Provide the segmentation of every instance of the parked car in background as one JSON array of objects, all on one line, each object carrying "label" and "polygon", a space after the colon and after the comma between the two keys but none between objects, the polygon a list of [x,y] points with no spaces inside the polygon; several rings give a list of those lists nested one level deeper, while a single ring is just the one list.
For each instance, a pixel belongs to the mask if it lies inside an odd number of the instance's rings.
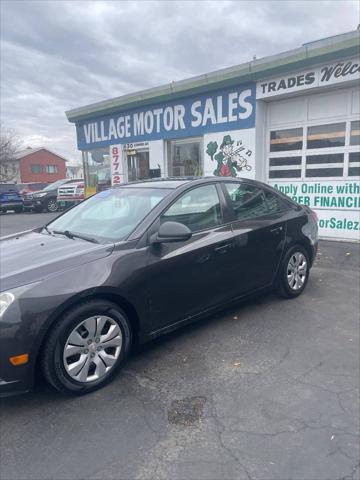
[{"label": "parked car in background", "polygon": [[57,202],[57,196],[58,188],[62,185],[69,183],[72,183],[76,180],[72,179],[62,179],[50,184],[43,189],[24,195],[24,208],[27,209],[33,210],[37,212],[47,211],[50,212],[55,212],[59,210],[59,206]]},{"label": "parked car in background", "polygon": [[105,385],[124,363],[134,341],[145,342],[218,310],[236,301],[275,287],[283,297],[294,298],[304,292],[317,249],[318,231],[316,214],[308,207],[299,205],[267,185],[253,180],[211,177],[198,179],[167,179],[132,183],[97,193],[41,228],[1,239],[0,350],[0,395],[30,390],[36,370],[41,367],[45,379],[58,391],[69,394],[84,394]]},{"label": "parked car in background", "polygon": [[47,187],[50,183],[42,182],[32,182],[30,183],[21,183],[17,184],[18,189],[20,194],[23,196],[29,193],[42,190]]},{"label": "parked car in background", "polygon": [[0,212],[5,213],[8,211],[14,211],[17,213],[21,213],[23,210],[23,199],[19,192],[17,184],[0,184]]},{"label": "parked car in background", "polygon": [[84,180],[74,180],[69,183],[63,184],[58,188],[57,197],[57,202],[60,209],[65,209],[78,204],[84,200]]}]

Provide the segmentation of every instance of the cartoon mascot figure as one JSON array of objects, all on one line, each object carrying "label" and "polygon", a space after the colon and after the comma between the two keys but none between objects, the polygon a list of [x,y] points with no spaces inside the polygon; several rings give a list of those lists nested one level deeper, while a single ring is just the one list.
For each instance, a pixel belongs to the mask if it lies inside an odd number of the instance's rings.
[{"label": "cartoon mascot figure", "polygon": [[217,166],[213,173],[215,176],[228,177],[236,177],[238,172],[244,169],[250,171],[252,167],[247,164],[247,159],[239,153],[245,148],[241,147],[235,150],[234,147],[234,142],[230,135],[225,135],[219,149],[220,150],[217,154],[218,145],[217,142],[210,142],[207,146],[207,153],[211,158],[217,162]]}]

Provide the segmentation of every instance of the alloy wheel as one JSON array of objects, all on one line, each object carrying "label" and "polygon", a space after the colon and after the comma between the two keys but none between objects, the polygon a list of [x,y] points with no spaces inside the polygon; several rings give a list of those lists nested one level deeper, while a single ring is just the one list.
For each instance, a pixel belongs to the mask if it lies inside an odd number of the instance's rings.
[{"label": "alloy wheel", "polygon": [[49,200],[48,205],[47,203],[47,208],[49,212],[56,212],[58,209],[58,205],[56,201],[57,200]]},{"label": "alloy wheel", "polygon": [[287,270],[287,279],[289,287],[293,290],[298,290],[302,288],[306,280],[307,272],[307,262],[306,258],[304,254],[300,252],[296,252],[291,255],[288,263]]},{"label": "alloy wheel", "polygon": [[71,332],[65,344],[63,355],[63,364],[68,375],[77,382],[86,383],[101,379],[110,372],[118,360],[121,350],[123,342],[123,338],[121,330],[118,324],[111,317],[101,315],[90,317],[78,324]]}]

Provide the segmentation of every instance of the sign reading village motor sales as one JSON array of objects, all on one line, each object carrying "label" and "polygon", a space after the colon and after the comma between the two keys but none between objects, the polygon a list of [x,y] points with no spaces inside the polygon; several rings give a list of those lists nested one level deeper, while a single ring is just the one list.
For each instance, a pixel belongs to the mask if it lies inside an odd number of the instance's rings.
[{"label": "sign reading village motor sales", "polygon": [[116,144],[135,142],[145,140],[188,137],[210,132],[215,132],[253,128],[255,124],[255,84],[251,83],[237,87],[228,88],[208,94],[194,96],[145,107],[124,111],[117,114],[107,115],[92,121],[77,122],[78,149],[82,150]]},{"label": "sign reading village motor sales", "polygon": [[323,87],[325,86],[353,80],[360,80],[360,58],[340,61],[327,65],[322,66],[291,75],[291,74],[265,81],[261,81],[257,83],[257,98],[259,99],[299,91],[316,87]]}]

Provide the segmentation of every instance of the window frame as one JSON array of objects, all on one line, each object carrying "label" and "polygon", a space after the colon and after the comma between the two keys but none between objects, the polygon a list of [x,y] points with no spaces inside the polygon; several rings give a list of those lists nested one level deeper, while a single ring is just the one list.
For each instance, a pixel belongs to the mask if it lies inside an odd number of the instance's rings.
[{"label": "window frame", "polygon": [[[59,170],[58,165],[52,164],[48,164],[47,166],[46,164],[45,172],[46,174],[55,175],[59,173]],[[54,170],[55,171],[49,171],[50,169],[51,166]]]},{"label": "window frame", "polygon": [[[30,170],[32,174],[39,175],[44,173],[44,170],[43,165],[39,164],[31,164],[30,166]],[[35,171],[34,172],[33,167],[39,167],[39,171]]]},{"label": "window frame", "polygon": [[218,181],[215,181],[203,183],[190,187],[178,194],[178,196],[171,201],[160,213],[157,218],[153,223],[148,229],[148,231],[152,230],[153,225],[158,224],[160,227],[161,223],[161,218],[167,210],[171,208],[173,204],[177,202],[179,199],[193,190],[207,186],[213,185],[214,186],[219,199],[220,213],[220,224],[210,227],[194,231],[192,231],[192,236],[204,232],[209,231],[226,226],[232,222],[228,218],[227,203],[220,185]]},{"label": "window frame", "polygon": [[[352,114],[345,117],[342,116],[325,119],[319,119],[318,121],[310,120],[306,120],[299,122],[293,122],[285,124],[281,123],[267,127],[266,140],[266,181],[271,183],[284,182],[301,182],[324,181],[337,181],[341,180],[352,181],[359,177],[349,174],[349,153],[360,152],[360,145],[351,145],[350,141],[351,123],[358,120],[358,115]],[[307,144],[308,128],[315,126],[338,124],[345,123],[345,146],[308,149]],[[306,177],[306,156],[325,155],[338,154],[340,153],[344,155],[343,170],[343,174],[339,176],[322,176]],[[294,129],[296,128],[303,128],[303,148],[300,150],[293,150],[277,152],[270,151],[271,131],[278,130]],[[301,157],[301,175],[298,177],[288,176],[290,177],[270,177],[270,158],[286,158]]]},{"label": "window frame", "polygon": [[[265,194],[265,190],[269,190],[272,194],[273,192],[269,189],[265,189],[261,186],[244,181],[238,182],[229,180],[230,181],[221,182],[221,186],[223,190],[228,206],[230,213],[232,218],[231,223],[246,222],[250,222],[260,220],[265,218],[285,212],[287,210],[283,210],[280,212],[275,212],[271,213],[269,210],[269,206]],[[226,184],[232,184],[244,186],[244,185],[253,187],[258,189],[261,191],[266,208],[267,212],[262,215],[256,217],[245,219],[241,219],[237,218],[232,206],[232,201],[229,193],[226,187]],[[279,196],[281,199],[283,198]]]},{"label": "window frame", "polygon": [[[165,174],[168,176],[174,176],[169,174],[173,167],[171,166],[172,158],[172,144],[180,144],[199,143],[199,151],[200,159],[199,166],[202,172],[204,172],[204,136],[197,136],[193,137],[189,137],[176,139],[177,138],[171,138],[167,140],[166,139],[164,151],[165,155]],[[182,178],[180,176],[173,178]]]}]

